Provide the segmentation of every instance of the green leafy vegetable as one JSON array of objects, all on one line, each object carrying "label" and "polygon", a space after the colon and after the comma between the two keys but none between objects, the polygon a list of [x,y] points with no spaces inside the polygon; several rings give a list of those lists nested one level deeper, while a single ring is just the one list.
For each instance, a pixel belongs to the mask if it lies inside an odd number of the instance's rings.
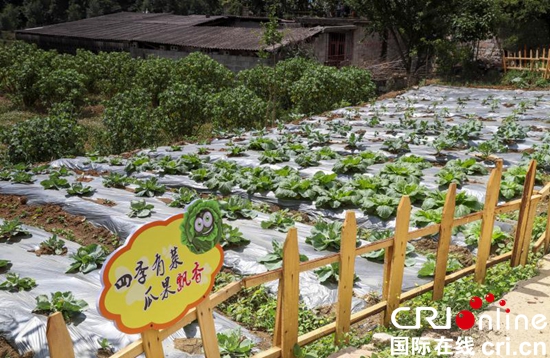
[{"label": "green leafy vegetable", "polygon": [[288,232],[289,229],[295,225],[295,221],[291,218],[286,215],[288,211],[284,210],[282,211],[278,211],[271,214],[267,220],[261,222],[261,227],[264,229],[275,229],[281,232]]},{"label": "green leafy vegetable", "polygon": [[37,304],[35,310],[32,312],[41,313],[48,315],[55,312],[61,312],[65,320],[68,321],[75,316],[86,309],[88,305],[86,301],[75,298],[71,291],[63,292],[58,291],[51,294],[51,299],[49,299],[47,295],[40,295],[36,297]]},{"label": "green leafy vegetable", "polygon": [[29,277],[21,278],[18,274],[12,273],[8,273],[6,276],[6,280],[0,284],[0,289],[14,292],[19,291],[28,291],[37,286],[35,280]]},{"label": "green leafy vegetable", "polygon": [[86,246],[79,248],[76,253],[71,255],[71,258],[73,261],[70,266],[66,273],[70,273],[81,272],[85,274],[90,272],[101,267],[107,256],[107,252],[103,246],[96,244],[91,244]]},{"label": "green leafy vegetable", "polygon": [[154,205],[153,204],[149,204],[143,199],[139,200],[132,200],[130,204],[130,208],[131,210],[127,215],[131,218],[135,217],[139,218],[143,218],[148,217],[150,216],[154,207]]},{"label": "green leafy vegetable", "polygon": [[[268,270],[274,270],[282,267],[283,251],[283,245],[277,241],[273,239],[272,244],[273,251],[262,257],[258,259],[258,262],[263,264]],[[299,255],[300,262],[303,262],[308,260],[307,256],[303,255]]]}]

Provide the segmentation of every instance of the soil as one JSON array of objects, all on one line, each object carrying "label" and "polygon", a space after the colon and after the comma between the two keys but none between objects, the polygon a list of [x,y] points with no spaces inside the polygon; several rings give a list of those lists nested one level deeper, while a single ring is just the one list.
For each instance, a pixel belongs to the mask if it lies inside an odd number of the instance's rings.
[{"label": "soil", "polygon": [[[466,247],[454,245],[450,245],[450,254],[454,254],[463,266],[466,267],[470,266],[474,264],[474,258],[471,252]],[[433,240],[429,238],[423,238],[416,241],[411,242],[415,247],[418,252],[425,253],[436,253],[438,245],[438,242]]]},{"label": "soil", "polygon": [[84,176],[81,176],[75,179],[77,180],[75,181],[80,182],[89,182],[93,181],[93,178]]},{"label": "soil", "polygon": [[30,351],[22,355],[18,353],[18,352],[4,337],[0,336],[0,357],[3,358],[30,358],[34,356],[33,352]]},{"label": "soil", "polygon": [[88,222],[85,217],[72,215],[66,212],[59,205],[27,205],[27,201],[26,197],[11,195],[0,195],[0,217],[10,220],[19,218],[22,223],[43,229],[49,232],[56,232],[65,239],[74,241],[82,245],[97,243],[103,244],[109,251],[113,251],[117,247],[113,244],[118,244],[119,240],[115,234],[111,233],[108,229],[101,227],[97,227]]},{"label": "soil", "polygon": [[201,339],[193,338],[178,338],[174,339],[174,347],[177,349],[192,355],[198,354],[202,354],[202,341]]},{"label": "soil", "polygon": [[73,170],[76,174],[81,175],[92,176],[97,177],[105,175],[110,173],[107,171],[103,171],[101,172],[93,169],[84,171],[82,170],[75,169]]},{"label": "soil", "polygon": [[117,203],[111,200],[107,199],[100,198],[94,199],[85,198],[83,197],[84,200],[86,200],[94,202],[98,204],[110,207],[113,207],[117,205]]},{"label": "soil", "polygon": [[388,99],[392,99],[406,92],[406,90],[402,90],[398,91],[392,91],[385,93],[381,95],[377,98],[377,101]]},{"label": "soil", "polygon": [[112,350],[100,348],[97,352],[97,357],[100,358],[109,358],[113,354]]},{"label": "soil", "polygon": [[[55,251],[49,247],[40,247],[39,249],[32,251],[33,250],[29,250],[29,252],[34,252],[37,256],[46,255],[55,255]],[[59,256],[66,255],[66,254],[68,250],[65,246],[62,250],[62,252]]]}]

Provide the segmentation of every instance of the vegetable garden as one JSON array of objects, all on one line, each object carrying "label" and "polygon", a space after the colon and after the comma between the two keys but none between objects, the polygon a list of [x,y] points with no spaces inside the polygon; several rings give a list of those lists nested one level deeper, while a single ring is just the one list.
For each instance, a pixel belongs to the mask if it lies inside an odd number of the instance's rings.
[{"label": "vegetable garden", "polygon": [[[225,275],[250,276],[280,268],[284,259],[282,243],[291,227],[297,227],[298,260],[314,266],[317,270],[300,273],[300,335],[324,326],[331,317],[311,318],[312,311],[335,304],[338,298],[339,266],[336,259],[316,267],[313,262],[341,249],[343,221],[347,210],[354,211],[358,227],[356,247],[369,247],[356,258],[353,284],[352,313],[372,308],[364,298],[382,293],[384,260],[390,250],[386,239],[395,236],[396,216],[401,197],[407,195],[412,206],[409,225],[422,234],[404,245],[404,290],[427,285],[438,272],[436,259],[438,230],[445,218],[444,206],[456,186],[454,218],[464,217],[483,210],[490,171],[496,166],[497,157],[503,159],[504,171],[496,201],[503,202],[520,198],[523,193],[529,161],[535,159],[539,165],[532,181],[537,191],[548,181],[547,171],[550,167],[550,139],[546,114],[550,103],[545,93],[504,91],[429,86],[363,107],[348,107],[305,119],[298,122],[255,131],[218,131],[210,142],[158,147],[123,156],[107,156],[91,153],[84,157],[63,158],[41,166],[16,165],[4,168],[0,174],[1,193],[26,196],[29,204],[56,204],[96,225],[103,226],[124,239],[141,224],[179,213],[186,204],[199,197],[213,197],[219,201],[224,218]],[[118,350],[138,337],[123,335],[102,318],[92,306],[98,289],[98,270],[106,255],[101,245],[83,247],[67,240],[65,251],[59,239],[67,239],[61,234],[55,237],[42,230],[6,220],[1,228],[5,246],[0,259],[11,261],[9,283],[5,284],[10,289],[0,293],[3,308],[9,309],[12,327],[0,327],[11,332],[11,337],[22,351],[30,348],[44,355],[45,329],[46,317],[31,313],[61,310],[55,302],[62,293],[54,294],[50,287],[67,287],[72,293],[69,314],[76,323],[69,326],[78,356],[93,356],[97,349],[97,339],[106,338]],[[253,322],[238,302],[246,302],[246,295],[224,306],[215,314],[218,332],[242,326],[242,333],[257,342],[255,330],[274,332],[276,282],[266,282],[253,293],[265,296],[265,317],[271,317],[272,322]],[[469,220],[454,225],[450,242],[450,257],[444,273],[458,272],[471,264],[478,251],[483,226]],[[509,255],[513,248],[517,213],[501,211],[497,213],[486,259]],[[538,238],[546,229],[546,211],[537,211],[531,235]],[[58,254],[38,257],[25,251],[40,248]],[[176,331],[175,337],[195,337],[196,328]],[[176,354],[171,340],[165,340],[163,349],[167,355]],[[35,339],[26,334],[30,326],[34,329]],[[50,265],[40,273],[35,267],[44,267],[44,260]],[[77,314],[88,304],[84,314]]]}]

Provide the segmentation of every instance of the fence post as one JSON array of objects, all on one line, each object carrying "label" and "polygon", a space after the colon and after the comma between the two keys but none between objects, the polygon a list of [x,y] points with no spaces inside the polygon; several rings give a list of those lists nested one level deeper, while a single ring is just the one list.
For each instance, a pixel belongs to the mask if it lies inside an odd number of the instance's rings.
[{"label": "fence post", "polygon": [[503,50],[503,68],[505,74],[507,71],[507,51],[505,50]]},{"label": "fence post", "polygon": [[449,252],[455,209],[456,187],[456,183],[452,183],[448,188],[440,225],[438,247],[437,249],[436,264],[434,276],[434,286],[432,296],[432,300],[439,300],[443,297]]},{"label": "fence post", "polygon": [[340,251],[339,268],[338,296],[336,318],[336,328],[335,341],[337,345],[343,341],[347,342],[349,338],[345,335],[350,331],[351,309],[355,270],[355,252],[357,236],[357,226],[354,211],[347,211],[345,220],[343,225]]},{"label": "fence post", "polygon": [[485,279],[487,261],[489,257],[491,248],[492,236],[494,228],[495,216],[495,211],[500,193],[500,184],[502,175],[503,161],[500,159],[496,161],[495,166],[490,175],[487,185],[484,207],[482,217],[481,232],[478,244],[478,250],[475,271],[475,281],[479,283],[483,283]]},{"label": "fence post", "polygon": [[56,312],[48,317],[46,332],[50,356],[52,358],[75,358],[74,350],[72,341],[62,314],[60,312]]},{"label": "fence post", "polygon": [[531,201],[529,211],[529,215],[527,221],[526,227],[524,233],[523,246],[521,252],[520,261],[520,265],[526,265],[528,257],[529,249],[530,244],[532,240],[532,231],[536,214],[536,211],[538,204],[542,197],[540,195],[536,195],[531,197]]},{"label": "fence post", "polygon": [[283,281],[282,277],[279,281],[278,287],[277,298],[277,302],[275,322],[272,345],[274,347],[281,347],[281,325],[282,307],[282,303]]},{"label": "fence post", "polygon": [[142,343],[143,348],[146,358],[153,358],[164,357],[164,354],[162,345],[162,341],[159,336],[159,332],[156,330],[150,329],[141,333]]},{"label": "fence post", "polygon": [[387,302],[384,317],[384,325],[388,326],[391,320],[391,315],[394,310],[399,307],[402,288],[404,269],[407,242],[411,209],[411,204],[408,196],[403,196],[398,207],[397,211],[396,226],[393,247],[393,252],[391,260],[391,270],[389,274],[387,285]]},{"label": "fence post", "polygon": [[293,227],[289,231],[286,238],[283,249],[282,277],[283,281],[283,288],[281,310],[281,352],[282,358],[289,358],[294,357],[293,349],[298,340],[299,304],[299,255],[297,237],[297,229]]},{"label": "fence post", "polygon": [[544,250],[543,254],[546,255],[550,246],[550,204],[548,205],[547,214],[547,220],[545,234],[544,246]]},{"label": "fence post", "polygon": [[531,196],[532,198],[536,172],[536,161],[532,160],[530,164],[526,175],[518,220],[511,259],[511,266],[514,267],[518,266],[521,262],[522,252],[525,246],[524,240],[530,241],[530,238],[525,238],[526,231],[530,219],[534,219],[534,215],[530,216],[531,202]]},{"label": "fence post", "polygon": [[197,307],[197,317],[201,334],[203,348],[206,358],[218,358],[220,357],[217,337],[213,315],[212,305],[208,294],[203,298],[205,298]]}]

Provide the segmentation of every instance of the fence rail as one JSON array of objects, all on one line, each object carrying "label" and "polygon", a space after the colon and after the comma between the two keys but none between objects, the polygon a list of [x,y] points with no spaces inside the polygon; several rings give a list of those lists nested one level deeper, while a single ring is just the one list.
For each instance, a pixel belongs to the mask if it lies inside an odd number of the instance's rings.
[{"label": "fence rail", "polygon": [[526,47],[523,51],[512,52],[510,51],[503,51],[503,66],[504,72],[511,70],[539,72],[543,72],[544,79],[550,78],[550,48],[546,49],[546,48],[527,51]]},{"label": "fence rail", "polygon": [[[283,248],[283,268],[252,276],[246,277],[240,281],[231,283],[211,295],[197,307],[189,311],[179,322],[168,328],[157,331],[151,330],[143,333],[140,339],[114,354],[111,358],[132,358],[143,353],[148,357],[163,357],[162,341],[191,322],[198,320],[205,354],[209,358],[220,358],[212,313],[213,308],[245,289],[278,280],[279,284],[275,325],[272,347],[257,354],[256,358],[293,357],[293,348],[296,344],[303,346],[334,332],[337,343],[345,340],[352,324],[382,312],[382,324],[388,325],[393,311],[402,303],[422,294],[432,291],[433,300],[441,300],[445,286],[472,273],[478,283],[484,282],[487,269],[501,262],[509,261],[512,266],[525,265],[527,261],[536,209],[541,200],[550,195],[550,183],[538,192],[533,192],[536,170],[536,161],[531,162],[526,176],[522,198],[498,205],[502,172],[502,160],[498,160],[489,178],[483,211],[477,212],[458,218],[454,218],[455,208],[456,184],[451,184],[448,190],[441,223],[410,231],[409,224],[412,206],[407,195],[401,199],[397,212],[395,233],[393,237],[356,248],[357,225],[354,211],[347,211],[343,227],[340,252],[305,262],[300,262],[299,257],[297,229],[289,229]],[[341,265],[335,321],[305,334],[298,336],[299,273],[337,262]],[[381,301],[358,312],[351,313],[351,300],[353,293],[354,266],[356,256],[385,248],[382,297]],[[402,293],[405,252],[407,243],[411,240],[439,233],[434,281]],[[452,273],[446,274],[452,228],[478,220],[482,220],[476,264]],[[495,257],[490,257],[491,241],[496,215],[519,210],[518,222],[512,251]],[[52,317],[48,322],[48,340],[52,358],[68,356],[54,354],[62,344],[65,355],[67,350],[68,332],[63,321]],[[550,209],[549,205],[546,230],[534,243],[533,251],[542,250],[547,253],[550,246]]]}]

